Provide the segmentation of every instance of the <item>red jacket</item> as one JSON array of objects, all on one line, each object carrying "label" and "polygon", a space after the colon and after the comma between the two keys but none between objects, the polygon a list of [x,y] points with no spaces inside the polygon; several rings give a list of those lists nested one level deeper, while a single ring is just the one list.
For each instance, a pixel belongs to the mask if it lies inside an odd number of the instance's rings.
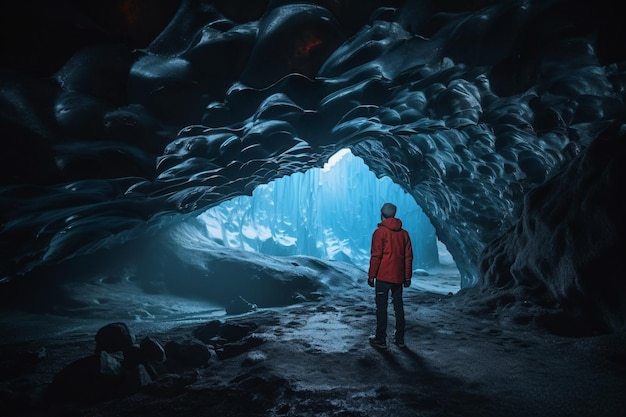
[{"label": "red jacket", "polygon": [[368,273],[368,278],[375,278],[381,281],[393,283],[402,283],[407,279],[412,278],[412,270],[413,254],[411,241],[408,232],[402,228],[402,221],[396,218],[386,218],[379,224],[372,237],[370,265]]}]

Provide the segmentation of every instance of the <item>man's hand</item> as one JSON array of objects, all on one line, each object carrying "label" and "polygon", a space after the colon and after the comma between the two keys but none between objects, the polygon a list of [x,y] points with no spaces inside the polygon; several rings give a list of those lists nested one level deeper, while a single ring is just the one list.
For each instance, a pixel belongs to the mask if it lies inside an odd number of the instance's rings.
[{"label": "man's hand", "polygon": [[411,283],[411,279],[405,279],[403,285],[406,288],[410,287]]},{"label": "man's hand", "polygon": [[375,285],[375,278],[368,278],[368,284],[370,287],[374,287]]}]

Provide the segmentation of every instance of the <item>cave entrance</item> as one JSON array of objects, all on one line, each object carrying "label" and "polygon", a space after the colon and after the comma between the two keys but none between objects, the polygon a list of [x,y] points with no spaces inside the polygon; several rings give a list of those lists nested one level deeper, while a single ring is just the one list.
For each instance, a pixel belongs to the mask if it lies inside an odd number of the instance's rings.
[{"label": "cave entrance", "polygon": [[434,228],[413,197],[387,177],[379,178],[369,169],[362,159],[352,154],[349,149],[341,149],[332,156],[322,168],[314,168],[302,173],[296,173],[256,187],[251,196],[239,196],[209,209],[198,216],[209,239],[227,247],[276,256],[306,255],[321,259],[348,262],[367,272],[372,233],[380,219],[380,207],[387,201],[392,202],[398,207],[397,216],[411,236],[414,252],[414,273],[419,279],[415,280],[416,286],[435,292],[454,293],[460,289],[460,274],[450,254],[443,243],[439,241]]}]

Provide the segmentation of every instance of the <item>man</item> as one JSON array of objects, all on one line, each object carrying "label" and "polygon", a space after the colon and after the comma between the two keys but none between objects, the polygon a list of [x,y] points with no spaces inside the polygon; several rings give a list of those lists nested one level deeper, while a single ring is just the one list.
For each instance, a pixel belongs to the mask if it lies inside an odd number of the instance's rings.
[{"label": "man", "polygon": [[388,296],[391,294],[395,317],[395,344],[401,348],[405,348],[405,319],[402,295],[404,287],[411,286],[413,254],[411,241],[408,232],[402,228],[402,221],[395,217],[397,207],[390,203],[385,203],[381,209],[381,221],[373,234],[372,239],[370,265],[368,273],[368,285],[375,288],[376,318],[376,335],[370,338],[370,345],[380,349],[386,349]]}]

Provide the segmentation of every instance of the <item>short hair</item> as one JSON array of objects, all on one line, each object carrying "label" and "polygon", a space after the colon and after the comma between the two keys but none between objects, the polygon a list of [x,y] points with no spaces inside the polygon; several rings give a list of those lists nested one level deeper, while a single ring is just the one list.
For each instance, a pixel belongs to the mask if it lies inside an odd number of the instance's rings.
[{"label": "short hair", "polygon": [[397,209],[397,207],[393,204],[389,203],[385,203],[382,207],[381,210],[381,214],[386,218],[391,218],[395,216]]}]

